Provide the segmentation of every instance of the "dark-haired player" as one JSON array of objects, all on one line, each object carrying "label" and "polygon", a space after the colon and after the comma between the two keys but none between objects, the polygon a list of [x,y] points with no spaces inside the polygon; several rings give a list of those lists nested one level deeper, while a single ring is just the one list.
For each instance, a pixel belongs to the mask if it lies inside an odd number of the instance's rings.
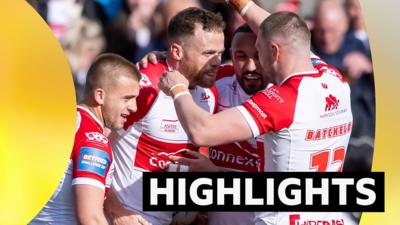
[{"label": "dark-haired player", "polygon": [[[191,94],[196,105],[209,113],[213,113],[217,107],[217,92],[213,86],[221,60],[221,55],[224,49],[224,36],[223,32],[225,25],[221,16],[200,8],[189,8],[180,12],[172,18],[168,26],[168,32],[169,48],[166,60],[161,61],[155,65],[150,65],[145,69],[141,69],[142,79],[140,83],[141,89],[137,101],[141,107],[136,112],[129,116],[124,128],[118,132],[115,144],[113,144],[116,166],[112,188],[113,192],[122,203],[126,209],[137,212],[154,225],[162,224],[166,225],[171,222],[173,212],[143,212],[142,205],[142,172],[155,171],[177,170],[169,159],[169,155],[180,155],[188,149],[197,150],[182,127],[174,108],[173,99],[160,91],[157,85],[159,79],[164,72],[174,70],[179,71],[184,74],[189,82],[189,88],[185,90]],[[113,206],[111,198],[107,208],[114,221],[123,217]],[[178,85],[175,90],[186,88]]]}]

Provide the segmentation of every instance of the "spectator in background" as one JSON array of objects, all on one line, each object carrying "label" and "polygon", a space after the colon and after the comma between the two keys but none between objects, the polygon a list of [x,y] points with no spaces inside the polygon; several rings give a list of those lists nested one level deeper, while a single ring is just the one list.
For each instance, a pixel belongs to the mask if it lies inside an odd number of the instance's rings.
[{"label": "spectator in background", "polygon": [[312,38],[313,51],[329,64],[330,64],[342,71],[352,80],[356,80],[364,73],[372,73],[372,65],[369,58],[370,54],[361,41],[355,38],[351,33],[347,32],[349,27],[348,20],[343,6],[338,0],[321,0],[315,11],[314,19],[313,40]]},{"label": "spectator in background", "polygon": [[69,28],[61,41],[62,45],[66,54],[72,71],[76,94],[77,101],[78,103],[82,99],[84,92],[86,77],[88,71],[90,66],[93,62],[96,57],[104,50],[105,44],[105,40],[103,34],[102,27],[97,23],[84,17],[79,18],[81,19],[76,20],[73,24],[70,29]]},{"label": "spectator in background", "polygon": [[201,6],[197,1],[191,0],[164,0],[162,4],[163,14],[165,23],[164,26],[166,30],[168,24],[172,17],[173,17],[179,12],[187,8],[192,7],[196,7],[201,8]]},{"label": "spectator in background", "polygon": [[[375,102],[374,81],[372,71],[372,66],[370,61],[353,59],[358,56],[355,54],[350,54],[343,60],[346,67],[350,68],[349,64],[358,64],[358,69],[356,66],[355,70],[361,70],[359,71],[349,71],[350,74],[362,73],[362,75],[351,83],[351,94],[352,108],[354,123],[352,135],[349,144],[348,153],[346,157],[346,162],[344,166],[344,171],[371,171],[374,144],[375,126]],[[345,5],[350,27],[348,32],[363,43],[364,47],[370,52],[370,48],[368,38],[359,0],[345,0]],[[369,69],[363,71],[363,67]]]},{"label": "spectator in background", "polygon": [[154,49],[167,49],[162,39],[161,34],[163,30],[163,23],[161,11],[158,7],[160,3],[160,0],[126,0],[126,2],[129,12],[127,23],[127,31],[128,37],[131,43],[135,44],[135,53],[133,59],[135,62],[139,60],[148,52]]},{"label": "spectator in background", "polygon": [[[348,18],[342,4],[336,0],[322,0],[319,4],[316,9],[314,20],[313,41],[314,52],[323,59],[337,68],[343,71],[345,76],[350,80],[353,119],[353,129],[350,140],[343,171],[369,171],[371,168],[373,150],[375,127],[375,101],[374,84],[372,72],[372,66],[369,49],[360,40],[356,38],[354,31],[364,27],[360,10],[358,0],[345,1],[345,6],[348,6],[347,11],[353,13],[348,13]],[[359,7],[355,9],[350,7]]]},{"label": "spectator in background", "polygon": [[118,54],[133,62],[137,61],[144,56],[147,52],[155,49],[164,50],[166,49],[163,39],[163,33],[164,23],[160,4],[160,0],[123,0],[121,9],[117,12],[118,4],[111,13],[107,11],[107,4],[101,3],[102,1],[98,0],[96,11],[98,20],[101,22],[105,31],[106,45],[106,52],[110,52]]},{"label": "spectator in background", "polygon": [[368,37],[364,20],[362,14],[361,6],[359,0],[345,0],[345,7],[347,15],[349,19],[350,27],[349,32],[362,42],[367,49],[370,50],[370,47]]},{"label": "spectator in background", "polygon": [[46,20],[48,24],[52,30],[55,36],[60,40],[62,39],[64,35],[71,25],[76,18],[80,17],[81,13],[82,3],[84,1],[74,0],[47,0],[47,11]]}]

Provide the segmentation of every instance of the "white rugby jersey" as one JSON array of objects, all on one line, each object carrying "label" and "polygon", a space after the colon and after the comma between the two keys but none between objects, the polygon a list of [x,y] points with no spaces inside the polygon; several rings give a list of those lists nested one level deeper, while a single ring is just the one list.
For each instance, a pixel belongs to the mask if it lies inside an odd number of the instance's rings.
[{"label": "white rugby jersey", "polygon": [[94,186],[102,190],[106,193],[111,184],[113,171],[114,170],[113,157],[110,144],[107,138],[103,134],[103,125],[89,110],[81,106],[77,106],[77,128],[74,143],[73,150],[71,154],[67,169],[55,192],[47,203],[40,212],[29,224],[32,225],[44,224],[65,225],[74,225],[79,223],[76,220],[75,206],[72,185],[84,184]]},{"label": "white rugby jersey", "polygon": [[[259,172],[264,170],[264,146],[262,137],[257,137],[245,141],[237,142],[219,146],[209,147],[209,157],[212,162],[224,171],[237,172]],[[243,89],[238,81],[232,65],[223,65],[219,69],[215,86],[218,91],[218,111],[220,111],[240,105],[251,97]],[[254,225],[254,212],[208,212],[208,225]]]},{"label": "white rugby jersey", "polygon": [[[350,98],[350,88],[337,70],[318,59],[313,59],[312,61],[316,70],[294,74],[285,79],[279,86],[273,86],[256,94],[242,105],[237,107],[244,117],[251,128],[254,136],[265,134],[265,149],[265,171],[311,171],[315,172],[334,171],[341,171],[352,128],[352,118]],[[303,224],[309,221],[323,221],[326,225],[336,224],[332,221],[343,221],[342,213],[314,213],[265,212],[256,214],[259,220],[267,224]],[[290,220],[297,221],[296,223],[289,223]]]},{"label": "white rugby jersey", "polygon": [[[160,62],[155,65],[150,64],[147,68],[141,69],[142,79],[140,82],[141,89],[137,99],[138,111],[130,115],[124,129],[118,132],[120,136],[118,140],[113,144],[113,149],[115,158],[116,170],[112,187],[115,193],[126,208],[140,213],[143,217],[154,225],[159,224],[164,224],[168,225],[171,221],[173,212],[143,212],[142,199],[142,173],[146,171],[166,171],[171,162],[168,158],[169,155],[180,155],[187,149],[198,150],[190,141],[179,121],[176,113],[172,97],[165,95],[157,86],[159,79],[164,71],[169,71],[166,62]],[[215,88],[208,89],[197,86],[195,89],[189,90],[194,100],[201,108],[211,113],[216,112],[217,92]]]},{"label": "white rugby jersey", "polygon": [[[264,146],[262,138],[258,138],[253,138],[246,141],[237,142],[219,146],[214,146],[209,148],[209,157],[212,162],[223,170],[226,171],[251,172],[259,172],[264,170]],[[220,111],[240,105],[245,101],[251,97],[243,89],[237,79],[232,65],[223,65],[219,69],[215,86],[218,91],[218,111]]]}]

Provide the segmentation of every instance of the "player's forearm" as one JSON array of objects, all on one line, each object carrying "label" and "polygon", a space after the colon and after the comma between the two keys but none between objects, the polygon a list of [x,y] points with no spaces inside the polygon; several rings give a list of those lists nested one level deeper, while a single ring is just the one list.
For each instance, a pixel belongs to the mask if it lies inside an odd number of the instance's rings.
[{"label": "player's forearm", "polygon": [[259,30],[261,23],[271,14],[250,0],[228,0],[229,4],[239,13],[241,14],[243,18],[255,33],[257,34]]},{"label": "player's forearm", "polygon": [[108,223],[106,219],[102,210],[99,210],[101,211],[86,213],[80,215],[78,212],[78,223],[82,225],[108,225]]},{"label": "player's forearm", "polygon": [[104,214],[103,209],[104,195],[104,191],[103,191],[97,187],[92,186],[83,184],[84,185],[75,185],[73,186],[75,194],[76,216],[79,224],[86,225],[107,225],[108,223]]},{"label": "player's forearm", "polygon": [[251,4],[246,12],[242,17],[256,34],[258,33],[260,25],[270,14],[270,13],[265,10],[257,5],[255,4]]},{"label": "player's forearm", "polygon": [[213,141],[211,138],[207,137],[208,132],[206,131],[211,131],[211,126],[210,122],[212,121],[212,115],[202,109],[195,103],[190,95],[181,96],[174,101],[178,117],[184,129],[188,135],[193,144],[200,146],[209,146]]},{"label": "player's forearm", "polygon": [[109,218],[113,218],[119,216],[119,214],[125,211],[127,209],[125,209],[120,201],[114,193],[111,187],[104,203],[104,209]]}]

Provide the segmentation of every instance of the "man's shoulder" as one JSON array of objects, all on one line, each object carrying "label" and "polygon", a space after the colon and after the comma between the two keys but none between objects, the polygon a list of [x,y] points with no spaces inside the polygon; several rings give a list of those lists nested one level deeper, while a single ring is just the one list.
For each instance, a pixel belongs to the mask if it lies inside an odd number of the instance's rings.
[{"label": "man's shoulder", "polygon": [[74,143],[74,147],[81,147],[84,145],[88,147],[94,147],[108,151],[109,146],[109,142],[107,137],[103,134],[102,128],[86,113],[82,110],[78,110],[78,125],[75,137]]},{"label": "man's shoulder", "polygon": [[216,80],[217,82],[222,79],[225,78],[234,76],[234,67],[232,65],[228,64],[224,64],[219,67],[216,77]]},{"label": "man's shoulder", "polygon": [[151,87],[149,86],[157,87],[158,82],[163,73],[164,72],[168,70],[168,67],[165,61],[159,61],[155,64],[150,64],[145,68],[141,68],[140,71],[142,77],[140,81],[140,87]]}]

